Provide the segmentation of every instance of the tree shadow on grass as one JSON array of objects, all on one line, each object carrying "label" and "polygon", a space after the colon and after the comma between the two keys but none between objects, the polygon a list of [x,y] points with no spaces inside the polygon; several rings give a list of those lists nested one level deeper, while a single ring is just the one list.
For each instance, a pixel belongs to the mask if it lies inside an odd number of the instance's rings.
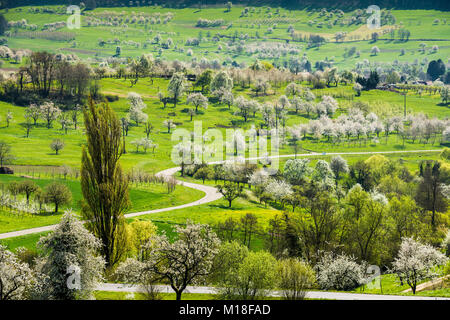
[{"label": "tree shadow on grass", "polygon": [[230,207],[228,207],[228,204],[210,204],[209,207],[214,208],[224,209],[234,211],[239,211],[243,209],[242,207],[236,207],[232,202],[232,206]]},{"label": "tree shadow on grass", "polygon": [[64,214],[64,210],[60,209],[56,214],[54,211],[46,212],[42,212],[35,214],[30,215],[30,216],[35,217],[40,217],[57,216],[62,216]]},{"label": "tree shadow on grass", "polygon": [[281,204],[273,202],[272,202],[268,203],[268,205],[269,209],[270,207],[278,210],[282,211],[286,210],[286,206],[282,206]]},{"label": "tree shadow on grass", "polygon": [[404,145],[400,144],[396,144],[392,147],[394,147],[394,149],[399,150],[406,150],[406,147]]}]

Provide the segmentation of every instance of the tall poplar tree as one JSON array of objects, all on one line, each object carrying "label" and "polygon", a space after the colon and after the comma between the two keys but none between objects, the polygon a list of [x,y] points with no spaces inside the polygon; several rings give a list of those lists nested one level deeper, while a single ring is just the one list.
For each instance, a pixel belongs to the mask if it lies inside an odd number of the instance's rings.
[{"label": "tall poplar tree", "polygon": [[125,251],[126,228],[123,215],[129,204],[128,181],[122,170],[119,161],[122,154],[121,133],[121,123],[108,104],[95,105],[91,98],[89,104],[84,110],[84,118],[87,140],[87,144],[82,149],[81,182],[82,191],[84,199],[82,206],[82,215],[88,222],[88,227],[102,242],[101,252],[105,258],[107,267],[112,267],[122,258]]}]

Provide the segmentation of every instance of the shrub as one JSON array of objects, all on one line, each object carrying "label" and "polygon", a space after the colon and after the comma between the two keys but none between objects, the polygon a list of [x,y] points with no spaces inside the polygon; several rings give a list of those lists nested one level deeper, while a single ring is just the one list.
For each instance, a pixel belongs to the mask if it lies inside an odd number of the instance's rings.
[{"label": "shrub", "polygon": [[316,267],[317,269],[317,282],[322,289],[328,290],[332,289],[337,290],[345,290],[345,291],[353,289],[359,286],[365,282],[365,272],[364,266],[357,263],[355,258],[343,254],[341,255],[334,255],[328,251],[322,257]]},{"label": "shrub", "polygon": [[197,21],[196,26],[197,27],[216,27],[220,26],[224,24],[224,20],[223,19],[211,20],[199,18]]},{"label": "shrub", "polygon": [[105,95],[105,99],[106,98],[108,102],[112,102],[117,101],[119,100],[119,96],[110,94],[106,94],[108,95]]},{"label": "shrub", "polygon": [[222,288],[218,289],[221,297],[234,299],[251,300],[260,299],[266,296],[270,290],[274,289],[277,277],[276,272],[276,260],[270,253],[263,251],[256,252],[249,252],[239,265],[239,267],[231,271],[229,281]]},{"label": "shrub", "polygon": [[307,264],[297,259],[293,258],[289,258],[278,262],[277,273],[278,271],[278,278],[280,282],[279,287],[283,290],[283,295],[285,299],[290,300],[300,300],[304,299],[306,292],[305,290],[312,287],[315,282],[315,274],[312,268]]}]

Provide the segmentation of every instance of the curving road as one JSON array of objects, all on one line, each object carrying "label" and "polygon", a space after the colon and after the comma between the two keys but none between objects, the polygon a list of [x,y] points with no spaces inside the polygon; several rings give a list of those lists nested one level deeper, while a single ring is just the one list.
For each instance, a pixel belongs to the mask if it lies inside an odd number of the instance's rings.
[{"label": "curving road", "polygon": [[[214,187],[203,185],[182,181],[177,180],[178,183],[184,186],[202,191],[206,194],[200,199],[193,202],[184,204],[177,206],[163,208],[151,210],[132,213],[124,214],[125,218],[129,218],[143,215],[162,212],[175,210],[193,206],[195,206],[214,201],[220,199],[222,196]],[[56,228],[57,224],[27,229],[12,232],[4,233],[0,234],[0,239],[3,239],[21,236],[37,233],[51,231]],[[177,171],[181,170],[180,166],[164,170],[156,174],[158,176],[162,176],[166,178],[174,175]]]},{"label": "curving road", "polygon": [[[155,213],[175,210],[207,203],[220,199],[222,196],[214,187],[177,180],[178,183],[187,187],[199,190],[205,193],[204,197],[193,202],[177,206],[151,210],[125,214],[124,216],[128,218]],[[364,155],[406,153],[440,152],[443,150],[419,150],[399,151],[386,151],[364,152],[351,152],[329,153],[318,153],[314,152],[302,154],[294,154],[271,156],[267,158],[287,158],[298,157],[321,156],[325,155],[329,156],[340,155]],[[4,239],[49,231],[53,230],[58,224],[27,229],[0,234],[0,239]],[[158,176],[171,177],[182,168],[178,167],[175,167],[173,168],[167,169],[157,173]],[[245,160],[254,160],[263,159],[266,157],[252,157]],[[218,161],[214,162],[209,163],[214,164],[222,163],[225,161]]]}]

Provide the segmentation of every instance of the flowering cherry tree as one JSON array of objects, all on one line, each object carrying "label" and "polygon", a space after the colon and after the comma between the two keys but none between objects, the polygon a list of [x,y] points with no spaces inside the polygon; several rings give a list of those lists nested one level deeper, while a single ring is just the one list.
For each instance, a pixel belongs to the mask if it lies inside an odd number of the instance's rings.
[{"label": "flowering cherry tree", "polygon": [[195,112],[197,112],[199,107],[205,109],[208,107],[208,99],[201,93],[191,93],[187,98],[187,99],[186,103],[189,104],[193,105],[195,108]]},{"label": "flowering cherry tree", "polygon": [[138,125],[143,122],[146,122],[148,118],[148,115],[142,111],[146,108],[146,105],[139,94],[132,92],[131,91],[128,95],[129,111],[129,116],[131,120],[135,121],[136,125]]},{"label": "flowering cherry tree", "polygon": [[0,244],[0,301],[5,300],[22,300],[27,298],[27,292],[33,285],[34,278],[33,273],[26,263],[21,262],[16,255],[6,249],[6,247]]},{"label": "flowering cherry tree", "polygon": [[448,258],[443,254],[429,245],[423,244],[411,238],[403,238],[398,254],[392,265],[392,271],[396,274],[411,287],[413,294],[417,293],[416,292],[417,285],[421,280],[432,277],[437,275],[434,269],[437,266],[445,264],[447,262]]},{"label": "flowering cherry tree", "polygon": [[292,188],[292,186],[287,182],[283,180],[279,181],[280,180],[271,179],[268,183],[265,189],[265,192],[272,195],[275,200],[278,201],[282,202],[285,198],[293,193]]},{"label": "flowering cherry tree", "polygon": [[146,260],[139,262],[135,259],[129,260],[126,263],[119,266],[120,273],[128,279],[139,282],[149,278],[163,280],[167,281],[176,294],[176,299],[180,300],[183,292],[188,285],[192,285],[199,282],[209,275],[212,266],[213,260],[219,249],[220,244],[220,240],[208,225],[195,224],[188,220],[185,227],[178,226],[174,228],[178,235],[178,240],[171,242],[166,235],[153,235],[145,246],[149,253]]},{"label": "flowering cherry tree", "polygon": [[290,159],[285,163],[284,168],[283,174],[286,180],[295,185],[299,184],[307,178],[311,173],[313,169],[309,167],[310,159]]}]

